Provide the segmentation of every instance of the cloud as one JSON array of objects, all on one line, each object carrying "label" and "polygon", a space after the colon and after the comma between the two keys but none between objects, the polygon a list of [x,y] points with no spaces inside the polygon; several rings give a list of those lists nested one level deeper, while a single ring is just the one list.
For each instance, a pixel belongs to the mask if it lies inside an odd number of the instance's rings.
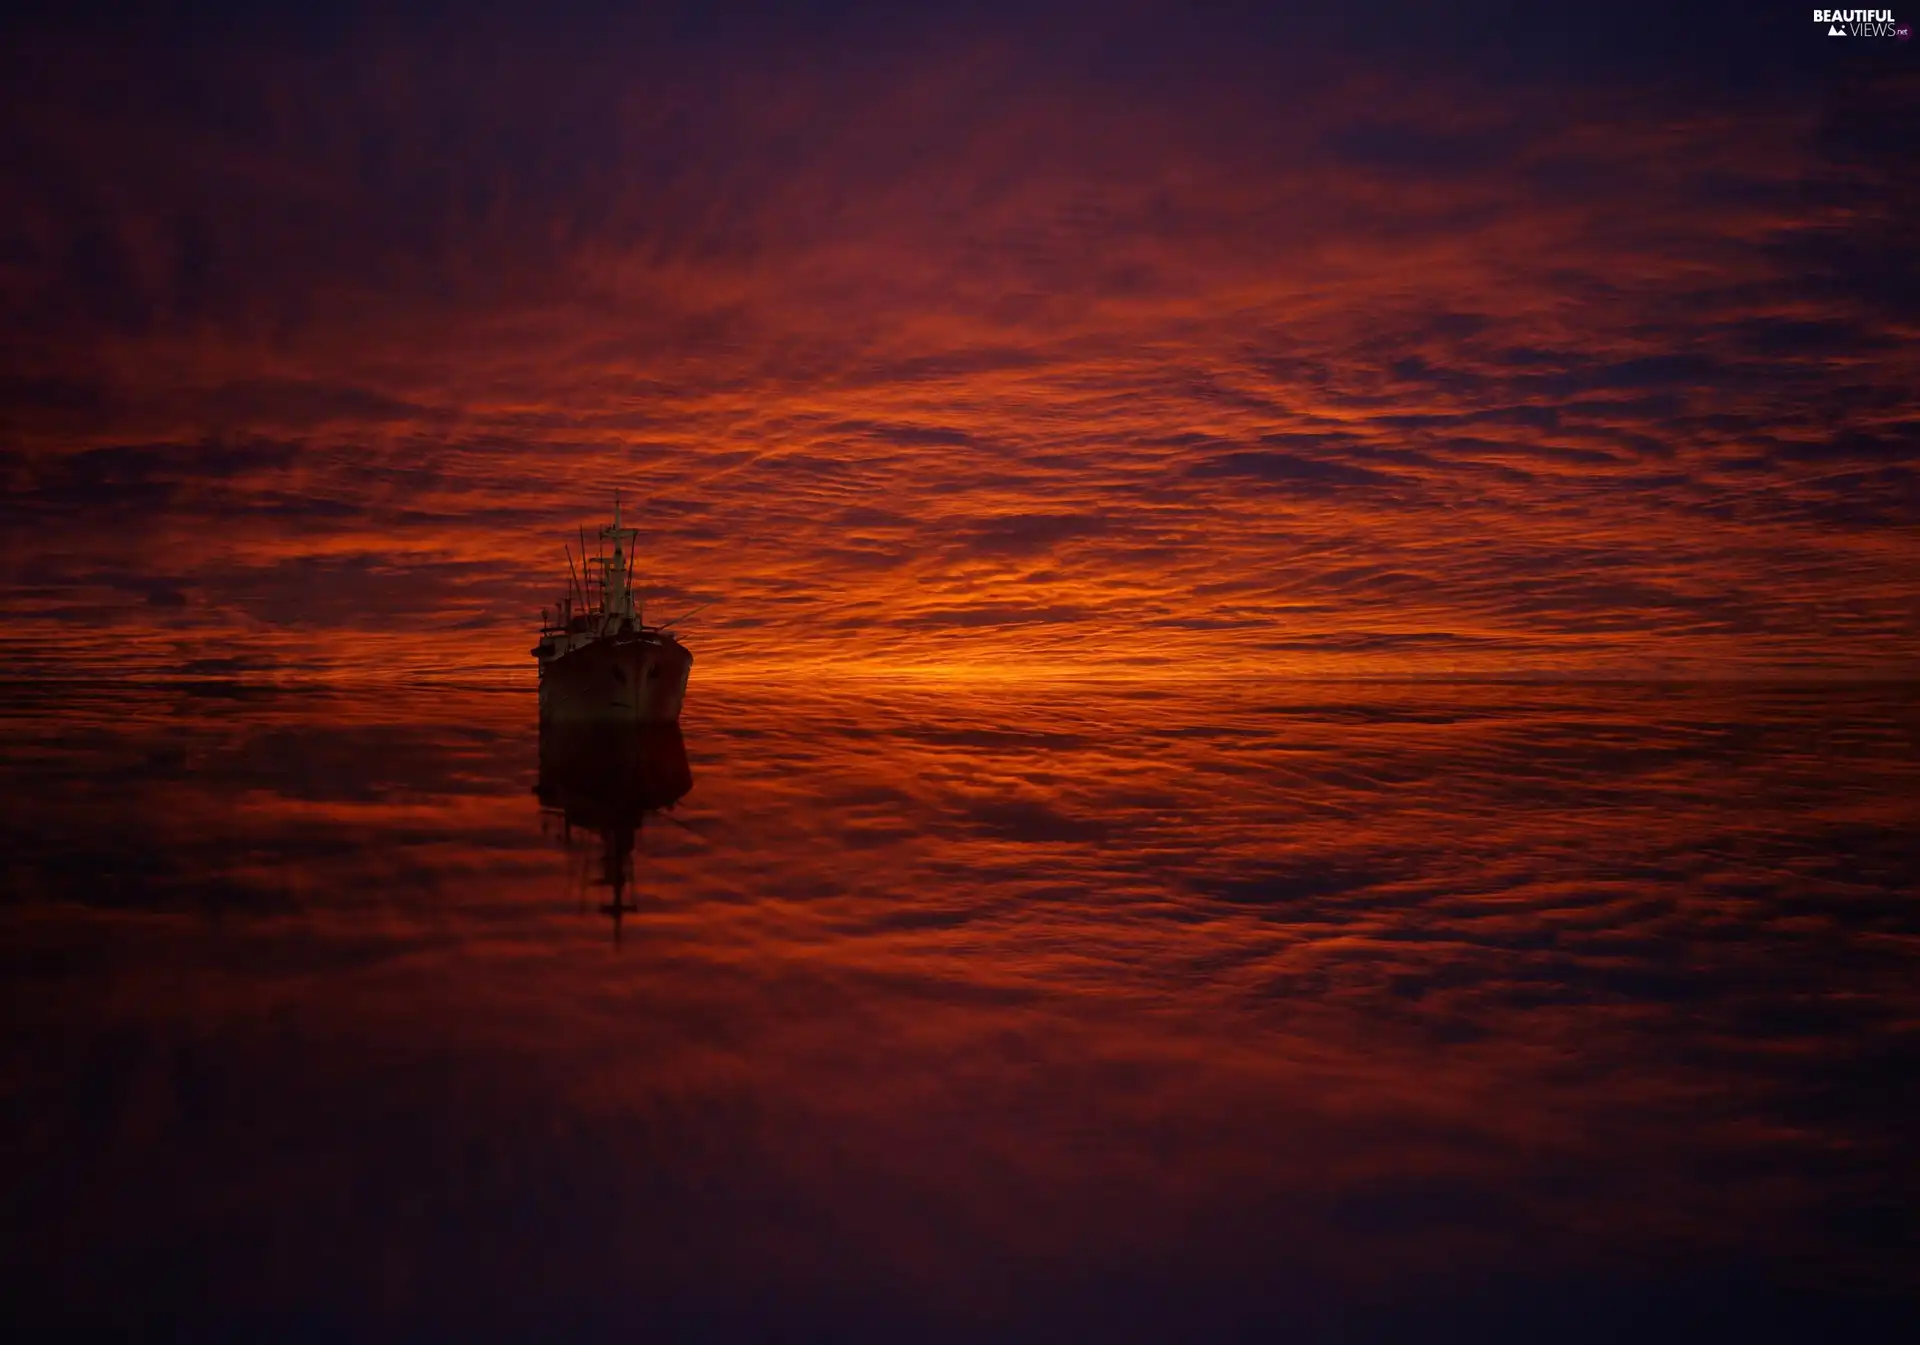
[{"label": "cloud", "polygon": [[1189,476],[1242,478],[1270,483],[1283,483],[1309,487],[1374,486],[1390,484],[1393,478],[1383,473],[1339,462],[1305,457],[1276,450],[1253,450],[1223,454],[1194,463],[1187,468]]},{"label": "cloud", "polygon": [[1027,556],[1050,552],[1061,542],[1101,535],[1107,530],[1106,520],[1101,515],[1055,514],[1015,514],[983,521],[969,529],[967,549],[976,554],[1002,556]]},{"label": "cloud", "polygon": [[[297,666],[351,667],[378,633],[391,667],[518,669],[528,615],[559,586],[559,545],[620,484],[645,503],[649,583],[723,601],[702,666],[1140,668],[1143,639],[1164,659],[1226,671],[1641,671],[1896,670],[1913,667],[1914,348],[1888,296],[1905,283],[1891,225],[1909,188],[1897,143],[1836,144],[1835,127],[1907,97],[1892,83],[1796,103],[1711,75],[1691,93],[1600,35],[1593,62],[1561,83],[1430,33],[1446,60],[1397,63],[1409,27],[1363,63],[1332,28],[1166,26],[1150,9],[1101,17],[1098,42],[1010,42],[991,16],[953,30],[904,16],[843,47],[822,29],[804,62],[719,32],[495,24],[443,48],[432,22],[397,22],[352,56],[264,27],[167,47],[167,61],[53,37],[6,112],[13,221],[0,246],[4,536],[16,623],[99,621],[102,655],[169,662],[181,637],[260,648]],[[189,606],[111,605],[92,577],[109,572],[195,594]],[[252,575],[305,576],[276,595],[310,615],[263,622]],[[105,536],[70,526],[83,508],[112,517]],[[1474,639],[1371,644],[1368,631]]]}]

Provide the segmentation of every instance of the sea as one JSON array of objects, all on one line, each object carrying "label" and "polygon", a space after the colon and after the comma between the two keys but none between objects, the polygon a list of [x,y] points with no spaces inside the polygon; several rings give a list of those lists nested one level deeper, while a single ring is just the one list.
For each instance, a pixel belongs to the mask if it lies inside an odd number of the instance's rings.
[{"label": "sea", "polygon": [[1897,685],[1259,681],[984,683],[845,678],[703,682],[697,669],[679,733],[542,738],[530,686],[19,685],[0,692],[0,1325],[10,1338],[856,1341],[1920,1340],[1920,688]]}]

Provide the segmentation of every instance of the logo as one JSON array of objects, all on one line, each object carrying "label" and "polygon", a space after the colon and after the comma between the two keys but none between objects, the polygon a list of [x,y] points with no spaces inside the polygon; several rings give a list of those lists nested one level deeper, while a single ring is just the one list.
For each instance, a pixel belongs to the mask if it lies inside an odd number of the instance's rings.
[{"label": "logo", "polygon": [[1911,39],[1911,25],[1905,22],[1896,22],[1890,9],[1835,10],[1817,9],[1813,11],[1814,22],[1825,27],[1827,36],[1831,38],[1862,37],[1885,37],[1905,41]]}]

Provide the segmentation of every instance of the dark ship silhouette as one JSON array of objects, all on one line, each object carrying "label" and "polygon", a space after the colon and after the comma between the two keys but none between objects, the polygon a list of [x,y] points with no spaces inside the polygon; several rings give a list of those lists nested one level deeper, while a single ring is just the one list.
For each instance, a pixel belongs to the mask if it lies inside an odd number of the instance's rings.
[{"label": "dark ship silhouette", "polygon": [[542,726],[540,737],[539,780],[534,790],[544,811],[561,822],[563,843],[571,847],[575,829],[597,834],[602,841],[598,875],[588,885],[608,888],[608,900],[597,908],[611,918],[615,945],[619,943],[622,917],[639,909],[629,895],[635,882],[634,859],[646,816],[671,808],[693,785],[680,727],[676,724],[610,725],[582,723],[549,723]]},{"label": "dark ship silhouette", "polygon": [[692,665],[692,653],[665,626],[646,626],[633,584],[634,548],[639,530],[622,526],[617,493],[612,526],[600,529],[597,553],[588,557],[583,533],[581,563],[576,571],[569,547],[569,588],[556,607],[543,610],[539,641],[530,652],[538,662],[540,723],[655,724],[678,722]]}]

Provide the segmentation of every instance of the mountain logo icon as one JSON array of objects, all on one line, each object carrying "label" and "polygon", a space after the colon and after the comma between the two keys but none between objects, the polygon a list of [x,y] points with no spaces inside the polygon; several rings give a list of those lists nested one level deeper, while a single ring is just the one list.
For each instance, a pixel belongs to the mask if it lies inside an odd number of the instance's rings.
[{"label": "mountain logo icon", "polygon": [[1830,25],[1827,36],[1832,37],[1843,37],[1847,35],[1843,29],[1836,25]]}]

